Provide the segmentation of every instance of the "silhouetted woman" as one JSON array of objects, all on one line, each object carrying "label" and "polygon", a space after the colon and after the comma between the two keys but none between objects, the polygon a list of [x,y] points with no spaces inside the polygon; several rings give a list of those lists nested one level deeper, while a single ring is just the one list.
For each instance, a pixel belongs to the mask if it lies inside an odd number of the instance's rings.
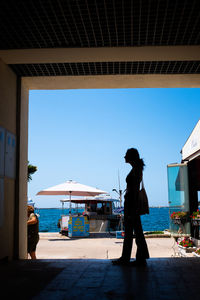
[{"label": "silhouetted woman", "polygon": [[[131,164],[132,168],[126,179],[127,187],[125,195],[124,210],[124,219],[125,233],[123,247],[122,256],[117,260],[111,262],[115,265],[125,265],[130,264],[134,266],[146,266],[146,259],[150,258],[146,242],[144,236],[140,216],[137,211],[138,203],[138,196],[140,188],[140,183],[142,180],[144,164],[143,160],[140,157],[138,152],[136,148],[131,148],[127,150],[125,157],[125,162]],[[136,260],[130,263],[133,239],[133,229],[135,234],[136,240],[137,249],[136,256]]]}]

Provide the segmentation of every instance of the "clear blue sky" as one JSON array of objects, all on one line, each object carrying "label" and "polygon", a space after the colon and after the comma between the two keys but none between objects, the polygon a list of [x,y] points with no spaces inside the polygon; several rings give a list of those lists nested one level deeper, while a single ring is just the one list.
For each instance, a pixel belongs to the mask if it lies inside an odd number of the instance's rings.
[{"label": "clear blue sky", "polygon": [[50,90],[30,91],[29,122],[29,151],[28,158],[30,162],[38,167],[38,171],[33,175],[33,180],[29,183],[28,194],[36,203],[36,207],[60,207],[59,197],[51,196],[35,196],[38,191],[63,182],[70,179],[108,191],[114,197],[118,196],[111,190],[118,187],[118,170],[120,175],[121,188],[125,190],[125,179],[130,169],[130,165],[124,163],[124,156],[127,148],[136,147],[139,151],[146,164],[144,175],[145,186],[149,197],[150,205],[168,205],[167,174],[167,164],[181,161],[180,151],[200,117],[200,89],[103,89],[99,90]]}]

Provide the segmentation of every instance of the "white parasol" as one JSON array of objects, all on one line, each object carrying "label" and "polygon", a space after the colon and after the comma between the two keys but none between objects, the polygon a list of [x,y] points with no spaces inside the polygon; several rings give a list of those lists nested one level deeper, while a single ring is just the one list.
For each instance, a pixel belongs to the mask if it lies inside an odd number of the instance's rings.
[{"label": "white parasol", "polygon": [[71,210],[71,196],[94,196],[102,194],[107,194],[107,192],[96,188],[81,184],[75,181],[70,180],[61,184],[45,189],[37,193],[37,195],[69,195],[70,207],[70,212]]}]

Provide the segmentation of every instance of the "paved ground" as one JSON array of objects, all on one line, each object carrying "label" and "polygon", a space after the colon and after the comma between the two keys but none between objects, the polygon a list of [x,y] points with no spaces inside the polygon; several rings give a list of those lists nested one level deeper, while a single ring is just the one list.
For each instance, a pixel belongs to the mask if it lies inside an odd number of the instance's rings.
[{"label": "paved ground", "polygon": [[[109,259],[116,258],[120,257],[122,251],[123,239],[118,239],[107,234],[101,235],[96,235],[90,238],[76,238],[71,239],[67,237],[59,235],[59,233],[40,233],[40,240],[37,249],[37,258],[42,259],[80,259],[84,258],[93,259]],[[146,239],[151,257],[170,257],[174,254],[174,250],[177,250],[177,246],[174,239],[169,237],[167,238],[148,238]],[[136,248],[134,240],[133,246],[132,257],[135,257],[135,250]]]},{"label": "paved ground", "polygon": [[1,286],[1,299],[9,299],[14,298],[19,299],[48,300],[66,300],[70,299],[105,300],[131,299],[148,300],[179,300],[188,299],[199,300],[200,272],[200,260],[197,258],[160,258],[148,260],[148,266],[145,268],[138,268],[113,266],[109,260],[91,260],[87,259],[79,260],[41,260],[33,261],[29,260],[9,263],[0,263],[1,278],[0,282]]},{"label": "paved ground", "polygon": [[[37,255],[39,259],[35,261],[29,260],[10,262],[0,262],[0,288],[2,300],[14,298],[22,300],[24,299],[43,300],[66,300],[70,299],[77,300],[85,299],[90,300],[116,300],[120,299],[124,300],[179,300],[188,299],[199,300],[200,272],[200,259],[195,257],[173,257],[177,252],[177,246],[173,238],[146,238],[151,257],[146,268],[141,268],[113,266],[110,259],[120,257],[123,240],[119,240],[114,237],[107,237],[103,235],[85,239],[70,239],[63,237],[56,233],[45,233],[40,235],[41,236],[37,251]],[[133,245],[132,257],[135,257],[135,245]]]}]

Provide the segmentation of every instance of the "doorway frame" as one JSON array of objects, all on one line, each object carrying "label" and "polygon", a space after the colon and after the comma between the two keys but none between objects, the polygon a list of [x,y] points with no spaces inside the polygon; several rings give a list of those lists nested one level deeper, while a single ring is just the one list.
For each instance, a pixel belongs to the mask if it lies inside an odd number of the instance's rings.
[{"label": "doorway frame", "polygon": [[18,178],[16,182],[16,196],[18,200],[17,210],[15,214],[15,224],[18,224],[15,234],[17,237],[15,240],[14,248],[15,258],[20,259],[27,259],[27,227],[26,223],[27,215],[27,172],[28,150],[28,122],[29,100],[29,90],[36,90],[83,89],[106,89],[151,88],[200,88],[200,74],[168,75],[156,75],[106,75],[84,76],[54,76],[32,77],[22,77],[21,82],[19,112],[20,115],[18,119],[19,130],[19,150],[16,158]]}]

